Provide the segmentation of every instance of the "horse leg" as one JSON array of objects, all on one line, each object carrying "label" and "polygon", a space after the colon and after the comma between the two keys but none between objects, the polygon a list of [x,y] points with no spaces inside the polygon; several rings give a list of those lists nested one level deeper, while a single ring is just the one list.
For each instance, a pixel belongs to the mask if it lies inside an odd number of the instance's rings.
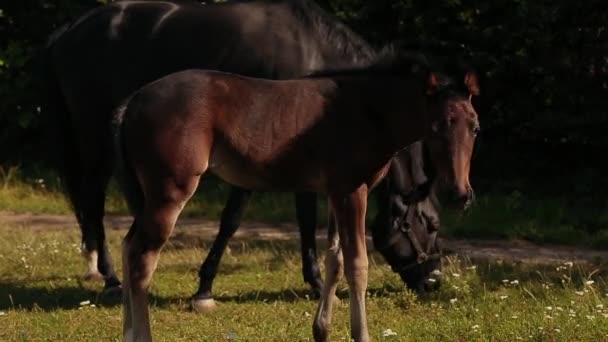
[{"label": "horse leg", "polygon": [[156,268],[160,250],[169,238],[179,215],[185,204],[195,191],[198,184],[199,175],[182,179],[177,179],[173,177],[166,179],[153,179],[144,183],[151,186],[144,186],[144,207],[141,213],[136,214],[134,224],[123,242],[123,267],[125,271],[125,279],[123,301],[125,314],[123,331],[124,341],[152,341],[149,314],[148,291],[152,276]]},{"label": "horse leg", "polygon": [[323,284],[317,259],[316,244],[316,236],[317,202],[315,193],[296,193],[295,198],[297,219],[300,230],[302,263],[302,270],[304,281],[308,283],[314,291],[315,297],[319,297]]},{"label": "horse leg", "polygon": [[365,234],[365,218],[367,206],[367,186],[363,185],[356,190],[346,196],[330,196],[336,215],[341,246],[345,260],[344,269],[349,288],[350,306],[351,337],[357,342],[369,342],[369,336],[367,324],[365,305],[365,299],[368,277],[368,261]]},{"label": "horse leg", "polygon": [[214,279],[217,273],[220,262],[229,240],[234,235],[240,224],[245,209],[251,196],[252,192],[248,190],[234,186],[232,186],[228,201],[222,213],[219,232],[210,250],[199,271],[199,287],[192,299],[192,307],[197,312],[203,313],[211,311],[216,308],[212,293],[212,287]]},{"label": "horse leg", "polygon": [[117,277],[113,267],[106,240],[103,219],[105,207],[105,200],[106,190],[111,174],[111,167],[101,167],[100,170],[84,172],[82,176],[80,189],[81,193],[80,198],[81,203],[79,215],[79,222],[82,233],[82,253],[87,263],[87,271],[84,277],[88,279],[102,278],[105,282],[104,291],[114,291],[120,288],[120,282]]},{"label": "horse leg", "polygon": [[332,318],[333,304],[336,298],[335,294],[338,283],[343,276],[343,257],[340,247],[340,243],[334,215],[330,211],[328,226],[328,246],[326,258],[326,280],[322,288],[320,300],[313,324],[313,334],[315,341],[328,341],[330,327]]}]

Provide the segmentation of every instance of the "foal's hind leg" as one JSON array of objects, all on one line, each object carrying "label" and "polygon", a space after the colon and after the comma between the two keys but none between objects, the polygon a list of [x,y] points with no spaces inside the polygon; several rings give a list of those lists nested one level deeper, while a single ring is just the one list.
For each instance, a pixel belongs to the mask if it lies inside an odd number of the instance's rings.
[{"label": "foal's hind leg", "polygon": [[174,227],[179,214],[187,201],[193,194],[198,184],[199,176],[193,176],[183,180],[173,179],[151,179],[144,183],[150,186],[143,186],[145,196],[143,212],[137,214],[134,223],[123,244],[123,260],[125,272],[124,297],[124,341],[151,341],[151,333],[148,306],[148,290],[153,273],[156,267],[161,247],[166,243]]},{"label": "foal's hind leg", "polygon": [[302,269],[304,281],[310,285],[315,293],[315,296],[319,296],[323,285],[323,283],[317,259],[316,242],[315,238],[317,225],[317,197],[315,193],[296,193],[295,198],[297,219],[299,225],[301,241]]},{"label": "foal's hind leg", "polygon": [[192,299],[192,307],[197,312],[203,313],[211,311],[216,307],[215,303],[213,299],[212,290],[213,281],[217,273],[218,267],[229,240],[234,235],[240,224],[244,211],[251,196],[252,192],[248,190],[234,186],[232,186],[228,201],[222,213],[219,231],[211,249],[208,254],[200,269],[199,274],[200,281],[198,290]]}]

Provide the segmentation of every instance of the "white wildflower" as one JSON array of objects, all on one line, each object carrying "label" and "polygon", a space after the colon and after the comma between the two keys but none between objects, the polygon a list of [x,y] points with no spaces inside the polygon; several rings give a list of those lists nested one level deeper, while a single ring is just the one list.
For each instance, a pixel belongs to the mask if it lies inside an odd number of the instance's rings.
[{"label": "white wildflower", "polygon": [[589,286],[594,284],[595,282],[593,280],[589,280],[584,283]]},{"label": "white wildflower", "polygon": [[518,285],[519,283],[519,281],[518,280],[514,280],[509,283],[512,285]]},{"label": "white wildflower", "polygon": [[548,311],[554,310],[553,309],[553,307],[549,306],[548,305],[545,309]]},{"label": "white wildflower", "polygon": [[456,278],[460,277],[460,274],[456,273],[452,273],[452,276]]},{"label": "white wildflower", "polygon": [[583,296],[584,294],[584,292],[582,291],[575,291],[576,294],[580,296]]},{"label": "white wildflower", "polygon": [[78,304],[81,306],[85,306],[90,305],[90,300],[85,300],[87,301],[83,301]]},{"label": "white wildflower", "polygon": [[390,329],[385,329],[383,332],[383,337],[394,336],[398,335],[397,334],[396,332],[392,331],[392,329],[388,328]]},{"label": "white wildflower", "polygon": [[450,303],[454,304],[455,303],[457,302],[457,298],[452,298],[451,300],[450,298]]},{"label": "white wildflower", "polygon": [[503,300],[509,297],[506,295],[502,295],[498,298],[500,298],[500,300]]}]

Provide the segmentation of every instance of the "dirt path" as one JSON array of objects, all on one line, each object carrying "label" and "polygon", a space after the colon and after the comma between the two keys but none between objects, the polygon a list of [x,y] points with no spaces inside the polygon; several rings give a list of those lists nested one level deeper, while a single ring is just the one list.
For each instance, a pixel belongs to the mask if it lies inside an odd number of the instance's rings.
[{"label": "dirt path", "polygon": [[[578,262],[608,262],[608,251],[592,250],[568,246],[552,245],[539,245],[525,241],[440,239],[446,254],[456,254],[474,259],[501,259],[507,261],[516,261],[528,263],[553,264],[569,261]],[[0,229],[4,227],[21,227],[35,230],[76,229],[76,222],[72,215],[48,215],[16,214],[5,212],[0,212]],[[298,239],[299,234],[297,227],[293,224],[272,225],[260,223],[244,223],[236,233],[234,238],[250,238],[284,240]],[[200,238],[212,238],[217,232],[218,223],[214,221],[187,218],[178,220],[178,227],[175,233]],[[132,222],[129,216],[109,216],[105,218],[106,229],[125,230]],[[322,227],[317,234],[317,239],[324,240],[326,231]],[[368,245],[373,248],[370,237],[368,237]]]}]

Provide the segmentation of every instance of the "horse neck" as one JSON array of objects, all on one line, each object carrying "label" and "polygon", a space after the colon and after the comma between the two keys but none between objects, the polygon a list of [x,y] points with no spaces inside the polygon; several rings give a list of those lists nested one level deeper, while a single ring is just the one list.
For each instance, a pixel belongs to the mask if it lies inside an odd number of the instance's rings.
[{"label": "horse neck", "polygon": [[325,11],[313,1],[303,0],[294,0],[291,2],[292,10],[300,20],[311,28],[316,36],[315,40],[318,44],[319,49],[323,62],[321,68],[328,69],[344,66],[345,63],[351,63],[355,65],[371,61],[375,54],[374,50],[364,39],[354,32],[339,20]]},{"label": "horse neck", "polygon": [[430,120],[426,106],[425,99],[422,93],[418,94],[410,89],[414,83],[394,78],[390,78],[383,82],[383,87],[378,87],[378,83],[383,81],[373,82],[370,92],[374,92],[376,96],[370,96],[371,101],[377,102],[380,104],[376,111],[383,116],[383,121],[386,137],[389,141],[387,147],[391,149],[393,154],[412,144],[424,138],[428,129],[428,123]]}]

